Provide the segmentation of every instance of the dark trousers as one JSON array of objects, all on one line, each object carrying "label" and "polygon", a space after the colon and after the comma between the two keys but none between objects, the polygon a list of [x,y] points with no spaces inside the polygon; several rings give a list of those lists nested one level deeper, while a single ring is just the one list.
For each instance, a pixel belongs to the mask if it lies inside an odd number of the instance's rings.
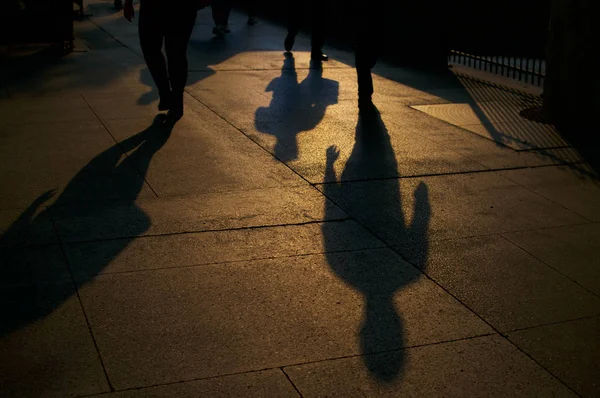
[{"label": "dark trousers", "polygon": [[[195,22],[197,10],[194,6],[180,4],[176,6],[157,2],[142,2],[139,18],[139,30],[140,42],[145,61],[160,94],[164,95],[172,91],[176,99],[180,96],[182,97],[188,74],[187,49],[189,41]],[[166,62],[162,52],[163,42],[167,58]]]},{"label": "dark trousers", "polygon": [[355,41],[355,63],[357,71],[358,89],[359,99],[370,100],[373,93],[373,86],[371,70],[376,64],[384,45],[381,30],[381,25],[386,18],[385,9],[381,0],[370,0],[370,3],[360,2],[355,2],[355,17],[356,34]]},{"label": "dark trousers", "polygon": [[303,20],[306,13],[304,7],[308,2],[308,17],[310,21],[312,33],[311,36],[311,48],[313,52],[321,52],[325,39],[325,14],[326,0],[311,0],[307,1],[291,0],[289,1],[288,18],[288,34],[295,36],[297,35],[303,23]]},{"label": "dark trousers", "polygon": [[230,0],[214,0],[211,6],[212,10],[212,14],[215,25],[227,25],[232,6]]}]

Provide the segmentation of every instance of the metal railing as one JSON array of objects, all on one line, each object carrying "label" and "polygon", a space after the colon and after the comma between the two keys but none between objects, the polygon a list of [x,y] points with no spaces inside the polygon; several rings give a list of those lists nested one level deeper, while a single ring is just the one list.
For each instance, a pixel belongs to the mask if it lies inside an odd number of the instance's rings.
[{"label": "metal railing", "polygon": [[546,73],[546,64],[545,60],[532,58],[501,56],[481,56],[453,50],[451,50],[449,56],[449,64],[455,64],[469,67],[513,79],[524,83],[542,87]]}]

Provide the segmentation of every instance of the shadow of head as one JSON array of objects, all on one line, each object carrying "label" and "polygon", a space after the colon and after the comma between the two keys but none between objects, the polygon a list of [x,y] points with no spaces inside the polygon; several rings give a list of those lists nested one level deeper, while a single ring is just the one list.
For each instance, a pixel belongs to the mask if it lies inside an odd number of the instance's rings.
[{"label": "shadow of head", "polygon": [[319,68],[310,68],[305,78],[299,83],[298,72],[295,67],[295,61],[292,55],[287,55],[284,59],[281,74],[270,82],[265,91],[272,92],[272,97],[269,107],[259,107],[255,113],[255,127],[260,132],[273,135],[276,139],[273,149],[275,157],[283,161],[297,160],[299,151],[297,137],[302,132],[314,130],[324,118],[328,106],[338,102],[339,82],[323,77],[323,70]]},{"label": "shadow of head", "polygon": [[[326,202],[326,215],[338,205],[378,238],[387,244],[388,248],[355,252],[348,256],[334,253],[337,241],[346,239],[350,240],[356,233],[355,227],[341,230],[330,223],[325,223],[322,229],[328,262],[333,272],[342,280],[362,295],[365,301],[363,321],[359,333],[362,357],[366,367],[373,377],[382,382],[393,382],[401,375],[404,364],[404,354],[399,350],[405,346],[402,319],[399,311],[402,307],[402,298],[397,295],[404,288],[419,279],[426,260],[428,248],[428,227],[431,214],[427,184],[420,182],[412,191],[412,196],[403,203],[397,162],[387,129],[378,111],[374,109],[372,113],[360,115],[356,130],[356,141],[338,182],[335,164],[341,153],[335,146],[328,149],[324,193],[330,201]],[[394,251],[408,250],[421,256],[411,256],[412,264],[406,261]],[[412,214],[405,216],[405,209],[410,207],[412,201]]]}]

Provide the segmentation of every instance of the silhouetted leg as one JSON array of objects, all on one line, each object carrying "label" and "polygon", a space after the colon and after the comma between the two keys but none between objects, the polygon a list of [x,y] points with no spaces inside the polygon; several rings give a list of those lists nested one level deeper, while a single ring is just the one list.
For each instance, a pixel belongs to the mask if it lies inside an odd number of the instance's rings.
[{"label": "silhouetted leg", "polygon": [[[139,28],[140,45],[148,68],[157,87],[162,102],[169,102],[171,92],[165,59],[162,52],[165,21],[161,17],[161,10],[157,8],[149,8],[142,6],[140,11]],[[168,104],[159,104],[159,109],[165,106]]]},{"label": "silhouetted leg", "polygon": [[301,25],[302,17],[302,6],[297,3],[299,2],[292,0],[288,0],[288,9],[287,11],[288,15],[287,28],[288,32],[284,42],[284,47],[287,52],[291,51],[295,42],[295,38],[299,31]]},{"label": "silhouetted leg", "polygon": [[169,26],[165,38],[165,46],[168,62],[169,77],[173,95],[172,115],[180,117],[183,113],[183,95],[188,73],[187,50],[189,41],[194,25],[196,17],[196,9],[192,8],[183,8],[174,15],[170,16]]},{"label": "silhouetted leg", "polygon": [[359,41],[356,46],[355,55],[355,60],[357,73],[358,87],[358,96],[359,108],[371,107],[372,105],[373,84],[371,70],[375,66],[378,56],[378,50],[372,47],[375,43],[370,43],[359,39]]},{"label": "silhouetted leg", "polygon": [[319,1],[315,0],[312,0],[310,5],[311,25],[312,30],[311,41],[311,53],[313,56],[320,56],[322,53],[322,49],[324,44],[325,38],[325,12],[323,4],[324,0]]},{"label": "silhouetted leg", "polygon": [[215,28],[213,29],[213,33],[217,35],[221,36],[229,32],[228,27],[228,21],[231,10],[231,4],[229,0],[214,0],[212,6],[212,12],[213,20],[215,24]]}]

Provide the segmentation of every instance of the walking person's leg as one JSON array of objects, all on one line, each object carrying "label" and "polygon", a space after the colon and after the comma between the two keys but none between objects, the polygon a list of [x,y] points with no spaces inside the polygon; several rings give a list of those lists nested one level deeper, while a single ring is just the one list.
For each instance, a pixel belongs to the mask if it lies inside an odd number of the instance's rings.
[{"label": "walking person's leg", "polygon": [[286,37],[284,41],[284,47],[287,52],[291,52],[292,49],[295,42],[295,39],[299,31],[301,23],[303,6],[301,4],[301,0],[288,0],[288,11],[287,9],[288,19],[287,28],[288,32]]},{"label": "walking person's leg", "polygon": [[324,0],[310,0],[310,11],[312,35],[311,36],[311,59],[317,61],[326,61],[330,58],[321,51],[324,44],[325,40],[326,1]]},{"label": "walking person's leg", "polygon": [[194,25],[196,18],[196,8],[181,6],[181,8],[173,12],[169,16],[170,20],[165,39],[165,46],[167,57],[170,83],[172,90],[172,105],[168,116],[174,120],[178,120],[183,114],[183,96],[188,74],[187,50],[189,41]]},{"label": "walking person's leg", "polygon": [[159,106],[159,110],[165,110],[169,109],[171,98],[171,89],[165,59],[162,52],[163,41],[165,32],[165,21],[160,8],[143,3],[140,10],[139,21],[139,33],[141,49],[147,66],[158,90],[160,98]]},{"label": "walking person's leg", "polygon": [[248,17],[247,24],[250,25],[254,25],[258,23],[258,20],[256,19],[257,5],[257,0],[247,0],[247,4],[246,9]]},{"label": "walking person's leg", "polygon": [[212,14],[215,25],[213,29],[213,33],[218,36],[222,36],[225,34],[230,32],[228,25],[228,21],[231,10],[231,4],[229,0],[214,0],[212,4]]}]

